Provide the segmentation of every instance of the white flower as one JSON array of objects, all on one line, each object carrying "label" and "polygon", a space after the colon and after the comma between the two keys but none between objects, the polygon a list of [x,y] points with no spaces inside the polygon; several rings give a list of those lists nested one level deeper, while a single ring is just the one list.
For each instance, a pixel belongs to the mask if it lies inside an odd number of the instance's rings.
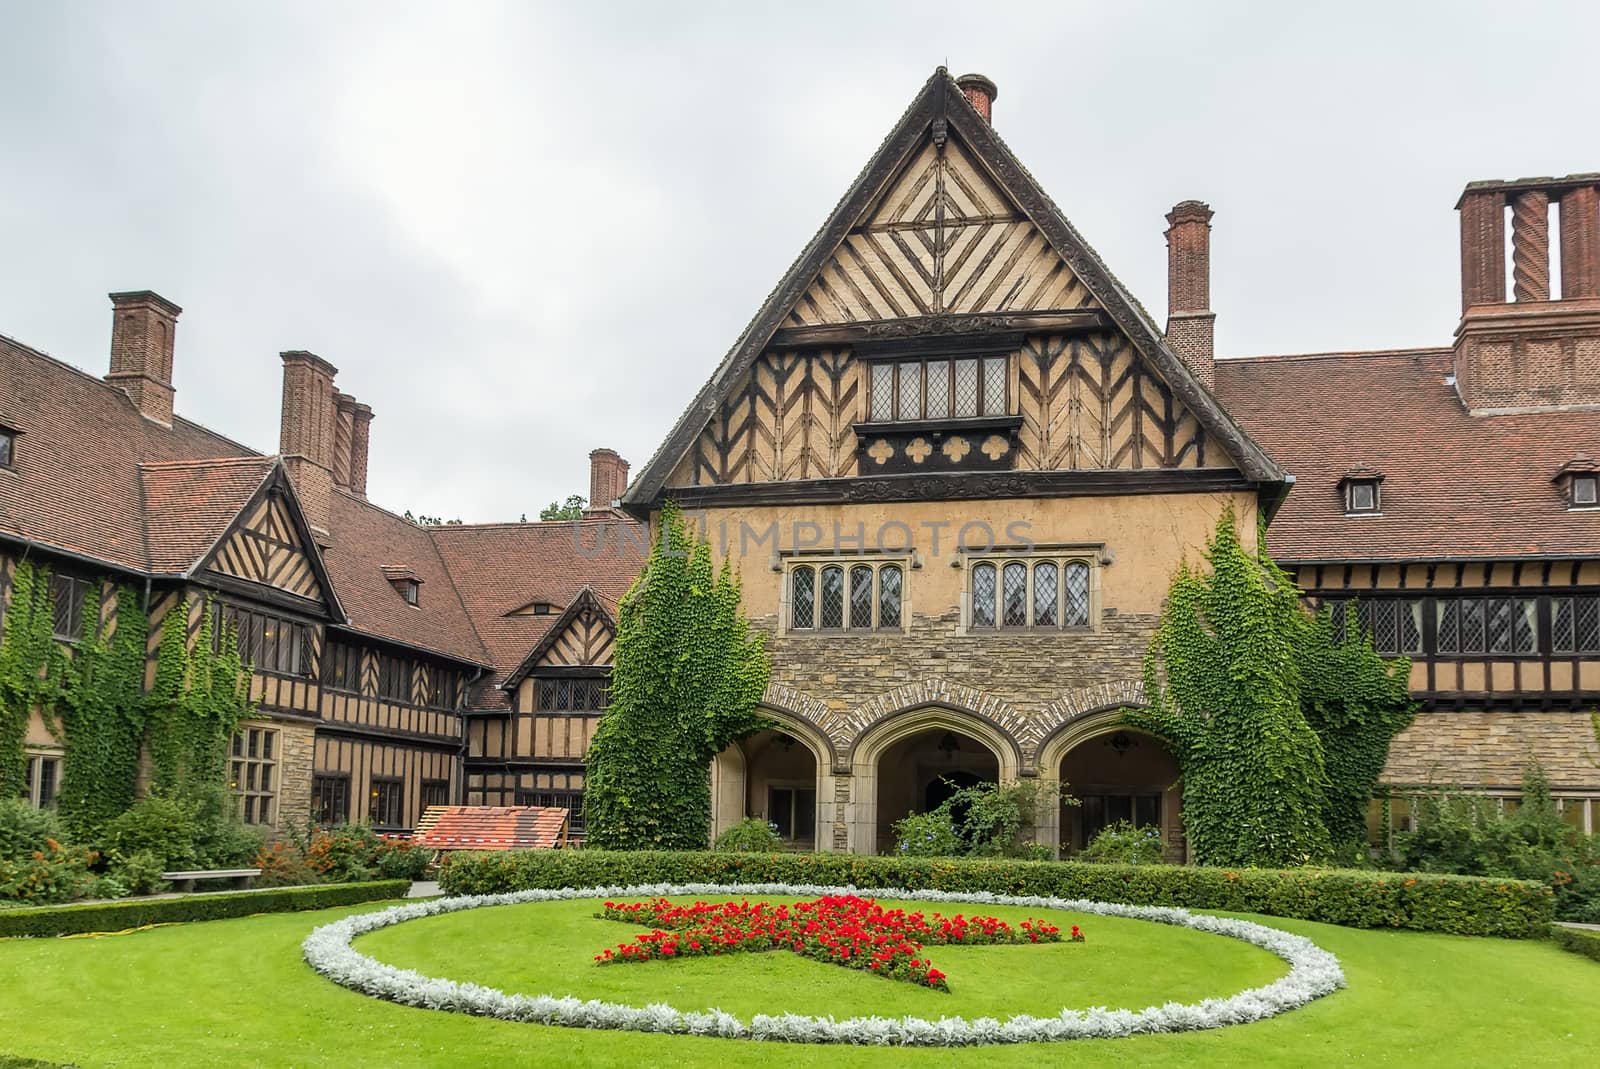
[{"label": "white flower", "polygon": [[[334,982],[369,995],[410,1006],[549,1025],[663,1033],[680,1033],[776,1042],[843,1043],[886,1046],[958,1046],[1017,1043],[1208,1029],[1263,1019],[1299,1007],[1345,985],[1338,959],[1308,939],[1252,922],[1192,913],[1183,909],[1029,896],[1001,896],[990,893],[782,884],[651,884],[625,887],[539,889],[503,894],[434,899],[351,916],[315,929],[303,942],[303,954],[310,967]],[[1003,1021],[987,1018],[848,1018],[757,1014],[748,1023],[722,1011],[684,1012],[662,1002],[640,1007],[558,996],[509,994],[490,987],[426,976],[377,961],[353,949],[355,937],[405,921],[481,907],[586,898],[612,898],[728,893],[805,896],[852,894],[868,897],[1059,910],[1149,921],[1193,929],[1248,942],[1276,954],[1290,965],[1289,973],[1273,983],[1228,997],[1134,1009],[1065,1009],[1050,1019],[1021,1014]]]}]

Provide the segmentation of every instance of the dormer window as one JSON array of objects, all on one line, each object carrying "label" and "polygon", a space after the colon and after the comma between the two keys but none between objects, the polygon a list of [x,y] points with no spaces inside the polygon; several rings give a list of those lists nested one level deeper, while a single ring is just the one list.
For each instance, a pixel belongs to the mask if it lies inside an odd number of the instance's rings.
[{"label": "dormer window", "polygon": [[1569,510],[1600,509],[1600,465],[1584,453],[1579,453],[1556,472],[1554,480],[1563,489]]},{"label": "dormer window", "polygon": [[420,604],[420,588],[422,581],[412,568],[401,566],[383,566],[382,570],[386,578],[407,604],[417,608]]},{"label": "dormer window", "polygon": [[552,603],[544,602],[535,602],[532,608],[532,614],[542,616],[555,614],[556,608]]},{"label": "dormer window", "polygon": [[1381,473],[1366,467],[1357,467],[1348,471],[1340,481],[1340,488],[1344,498],[1345,511],[1346,515],[1369,515],[1381,513],[1381,484],[1384,478]]}]

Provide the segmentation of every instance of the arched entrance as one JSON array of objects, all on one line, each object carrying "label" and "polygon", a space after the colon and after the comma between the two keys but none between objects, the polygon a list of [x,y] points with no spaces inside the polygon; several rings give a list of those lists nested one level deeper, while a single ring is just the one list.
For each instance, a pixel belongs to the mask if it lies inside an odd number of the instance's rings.
[{"label": "arched entrance", "polygon": [[746,814],[777,825],[777,832],[787,847],[810,852],[818,847],[818,763],[811,751],[792,734],[779,729],[763,731],[742,740],[746,757]]},{"label": "arched entrance", "polygon": [[1167,861],[1184,861],[1181,812],[1181,770],[1176,759],[1158,739],[1142,732],[1116,726],[1074,744],[1060,759],[1059,772],[1067,792],[1081,804],[1062,808],[1059,840],[1063,857],[1080,851],[1103,828],[1122,819],[1138,827],[1157,826],[1168,846]]},{"label": "arched entrance", "polygon": [[711,771],[713,807],[712,838],[749,816],[779,825],[778,832],[790,849],[834,851],[844,833],[835,802],[830,746],[811,726],[764,707],[761,712],[777,725],[737,740],[714,758]]},{"label": "arched entrance", "polygon": [[890,852],[894,847],[893,823],[914,812],[924,812],[945,799],[958,786],[981,782],[1005,782],[1016,778],[1020,761],[1018,746],[992,722],[962,710],[939,706],[904,711],[879,721],[864,732],[852,748],[854,815],[851,832],[851,849],[859,853]]}]

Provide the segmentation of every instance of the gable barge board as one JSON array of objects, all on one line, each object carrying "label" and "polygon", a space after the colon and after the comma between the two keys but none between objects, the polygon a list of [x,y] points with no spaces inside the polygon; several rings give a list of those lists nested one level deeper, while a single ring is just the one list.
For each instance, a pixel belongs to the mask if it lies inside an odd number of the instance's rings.
[{"label": "gable barge board", "polygon": [[304,623],[325,623],[334,619],[324,604],[290,594],[278,588],[255,583],[213,571],[208,571],[191,579],[193,586],[212,590],[293,614]]},{"label": "gable barge board", "polygon": [[1263,489],[1263,485],[1231,469],[994,472],[866,476],[764,483],[722,484],[673,488],[662,495],[687,509],[756,505],[843,504],[918,501],[1132,495],[1156,493],[1212,493]]},{"label": "gable barge board", "polygon": [[953,345],[970,336],[999,332],[1020,335],[1029,333],[1074,334],[1111,330],[1114,324],[1106,314],[1096,309],[1018,314],[990,313],[966,313],[853,323],[780,328],[772,335],[771,348],[796,348],[849,346],[865,348],[864,343],[880,343],[895,339],[946,339]]}]

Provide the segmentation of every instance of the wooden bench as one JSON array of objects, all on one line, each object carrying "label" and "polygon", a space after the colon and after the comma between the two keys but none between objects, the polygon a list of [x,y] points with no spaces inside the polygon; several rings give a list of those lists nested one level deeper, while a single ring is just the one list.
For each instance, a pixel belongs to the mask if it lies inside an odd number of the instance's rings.
[{"label": "wooden bench", "polygon": [[176,891],[187,892],[194,890],[195,883],[202,881],[225,880],[230,881],[233,887],[239,889],[248,888],[255,877],[260,875],[261,870],[257,868],[247,869],[162,872],[162,878],[172,883]]}]

